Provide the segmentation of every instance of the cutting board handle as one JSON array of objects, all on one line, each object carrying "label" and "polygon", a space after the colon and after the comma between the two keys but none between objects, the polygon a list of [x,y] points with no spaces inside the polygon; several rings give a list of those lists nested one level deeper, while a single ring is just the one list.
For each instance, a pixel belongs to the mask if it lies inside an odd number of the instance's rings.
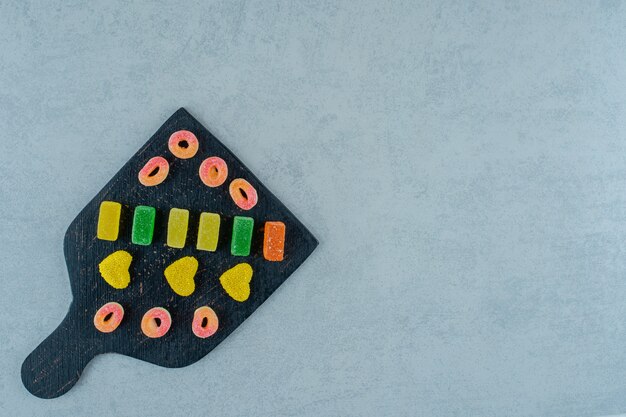
[{"label": "cutting board handle", "polygon": [[35,396],[48,399],[58,397],[69,391],[78,380],[89,361],[99,353],[95,350],[97,345],[77,336],[81,333],[76,328],[76,321],[70,319],[71,313],[68,313],[64,320],[51,335],[47,338],[25,359],[21,369],[21,375],[24,386]]}]

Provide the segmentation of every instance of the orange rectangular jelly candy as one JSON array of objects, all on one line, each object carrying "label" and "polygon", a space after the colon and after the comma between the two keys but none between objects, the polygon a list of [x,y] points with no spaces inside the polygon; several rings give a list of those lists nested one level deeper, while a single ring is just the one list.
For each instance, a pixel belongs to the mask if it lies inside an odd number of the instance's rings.
[{"label": "orange rectangular jelly candy", "polygon": [[285,234],[286,228],[284,222],[275,221],[265,222],[264,233],[264,237],[263,254],[265,259],[269,261],[282,261],[284,257]]}]

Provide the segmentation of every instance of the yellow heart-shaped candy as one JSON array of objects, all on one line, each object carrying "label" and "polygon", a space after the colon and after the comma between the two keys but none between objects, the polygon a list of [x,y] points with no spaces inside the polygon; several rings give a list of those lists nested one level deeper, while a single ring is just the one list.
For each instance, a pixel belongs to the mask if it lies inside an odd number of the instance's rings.
[{"label": "yellow heart-shaped candy", "polygon": [[249,284],[252,278],[253,272],[252,267],[246,263],[241,263],[223,273],[219,279],[222,286],[229,296],[235,300],[241,302],[245,301],[249,298],[250,292],[250,286]]},{"label": "yellow heart-shaped candy", "polygon": [[130,284],[130,277],[129,268],[133,257],[127,252],[122,249],[111,254],[99,263],[99,269],[100,273],[106,282],[114,288],[119,289],[124,289]]},{"label": "yellow heart-shaped candy", "polygon": [[194,278],[198,268],[198,262],[196,258],[191,256],[186,256],[174,262],[165,269],[164,274],[169,285],[176,294],[183,296],[189,296],[195,291],[195,285]]}]

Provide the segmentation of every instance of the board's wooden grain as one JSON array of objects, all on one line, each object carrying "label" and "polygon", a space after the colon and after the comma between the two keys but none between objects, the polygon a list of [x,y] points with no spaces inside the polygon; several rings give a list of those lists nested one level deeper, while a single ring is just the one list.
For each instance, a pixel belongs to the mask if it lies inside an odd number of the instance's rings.
[{"label": "board's wooden grain", "polygon": [[[58,328],[27,357],[22,366],[22,379],[25,386],[32,394],[42,398],[54,398],[66,393],[77,381],[88,362],[96,355],[108,352],[116,352],[166,367],[183,367],[198,361],[222,341],[268,298],[311,253],[317,245],[316,239],[276,197],[218,140],[182,107],[177,111],[127,163],[79,214],[69,227],[65,235],[64,250],[73,296],[68,314]],[[169,264],[184,256],[195,256],[200,264],[196,279],[196,290],[190,297],[182,297],[174,293],[164,278],[163,271]],[[98,265],[107,255],[122,248],[133,255],[130,286],[122,290],[113,289],[99,276]],[[225,293],[218,280],[221,273],[241,262],[248,262],[254,269],[250,298],[242,303],[236,302]],[[123,205],[119,239],[114,242],[97,240],[96,233],[99,206],[102,200],[118,201]],[[267,262],[262,255],[262,229],[265,221],[283,221],[286,226],[285,260],[281,262]],[[230,235],[234,215],[250,216],[256,219],[251,254],[245,257],[235,257],[230,254]],[[154,206],[157,212],[153,244],[147,246],[131,244],[132,211],[139,205]],[[202,211],[218,213],[222,216],[219,241],[216,253],[195,250],[199,217]],[[190,210],[189,232],[184,249],[166,247],[167,215],[172,206]],[[144,313],[154,306],[163,306],[171,312],[173,322],[170,331],[161,339],[150,339],[141,332],[140,323]],[[168,151],[167,142],[171,133],[183,129],[194,132],[200,141],[200,150],[193,159],[182,160],[175,157]],[[227,181],[219,188],[208,188],[200,180],[197,172],[202,161],[210,156],[219,156],[228,163],[229,175]],[[111,300],[120,303],[125,309],[124,319],[116,331],[106,334],[98,332],[93,325],[93,316],[100,307]],[[154,156],[163,156],[170,162],[170,171],[166,181],[156,187],[145,187],[138,183],[137,174],[147,160]],[[200,339],[193,334],[191,326],[195,309],[208,304],[219,315],[220,327],[216,334],[206,339]],[[244,211],[237,207],[229,196],[228,185],[233,178],[244,178],[258,190],[259,202],[252,210]]]}]

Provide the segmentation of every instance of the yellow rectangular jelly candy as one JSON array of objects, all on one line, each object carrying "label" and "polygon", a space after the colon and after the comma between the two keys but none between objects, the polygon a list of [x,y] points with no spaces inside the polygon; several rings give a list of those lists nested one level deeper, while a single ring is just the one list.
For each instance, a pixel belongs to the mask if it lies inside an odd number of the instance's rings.
[{"label": "yellow rectangular jelly candy", "polygon": [[217,248],[220,225],[220,218],[219,214],[206,212],[202,212],[200,216],[199,226],[198,230],[197,247],[198,250],[202,250],[214,252]]},{"label": "yellow rectangular jelly candy", "polygon": [[100,206],[97,230],[97,238],[101,240],[116,241],[118,237],[121,212],[121,205],[119,202],[107,201],[103,201]]},{"label": "yellow rectangular jelly candy", "polygon": [[186,239],[188,227],[189,211],[184,209],[172,208],[169,214],[167,241],[167,245],[174,248],[184,248]]}]

